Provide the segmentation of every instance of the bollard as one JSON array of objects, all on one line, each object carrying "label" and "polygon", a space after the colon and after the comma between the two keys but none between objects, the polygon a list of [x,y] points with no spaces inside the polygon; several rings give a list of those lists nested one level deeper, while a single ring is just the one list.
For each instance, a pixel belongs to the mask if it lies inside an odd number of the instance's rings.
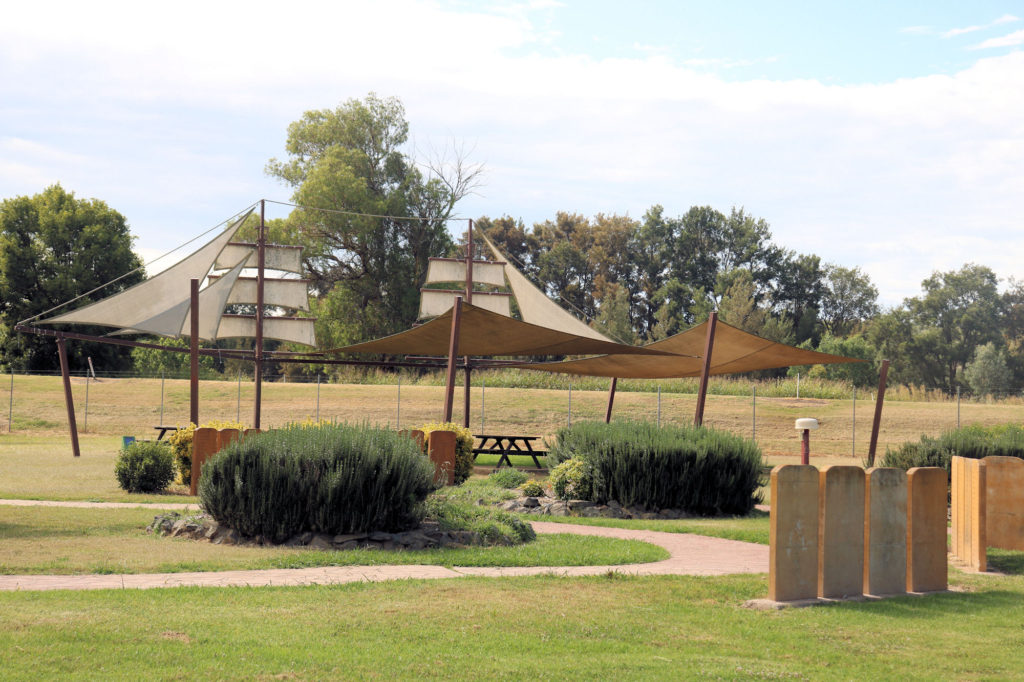
[{"label": "bollard", "polygon": [[809,465],[809,431],[818,429],[818,420],[811,418],[801,418],[795,420],[795,430],[802,431],[801,462],[802,465]]}]

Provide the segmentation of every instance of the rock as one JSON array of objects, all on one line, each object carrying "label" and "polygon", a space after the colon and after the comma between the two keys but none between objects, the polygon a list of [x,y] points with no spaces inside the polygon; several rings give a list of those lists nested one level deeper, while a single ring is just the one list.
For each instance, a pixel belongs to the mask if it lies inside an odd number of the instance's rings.
[{"label": "rock", "polygon": [[523,499],[521,503],[524,508],[531,509],[537,508],[541,505],[536,497],[530,496]]},{"label": "rock", "polygon": [[359,543],[353,540],[349,540],[337,546],[337,549],[342,550],[351,550],[359,548]]},{"label": "rock", "polygon": [[590,518],[594,517],[598,517],[602,515],[600,510],[595,506],[590,506],[576,509],[573,511],[578,511],[580,516]]},{"label": "rock", "polygon": [[575,511],[595,507],[596,503],[591,501],[583,500],[568,500],[566,503],[569,509]]},{"label": "rock", "polygon": [[316,534],[311,540],[308,545],[310,549],[319,550],[328,550],[333,549],[332,541],[332,537],[322,534]]},{"label": "rock", "polygon": [[221,532],[212,539],[213,544],[220,544],[231,545],[240,544],[241,536],[236,530],[225,527],[222,527]]},{"label": "rock", "polygon": [[312,541],[314,533],[307,531],[302,533],[298,537],[298,544],[303,545],[308,545]]},{"label": "rock", "polygon": [[363,533],[358,533],[354,534],[349,534],[335,535],[332,539],[332,544],[337,545],[342,545],[352,541],[358,541],[368,538],[367,534]]},{"label": "rock", "polygon": [[392,541],[394,537],[393,534],[379,531],[374,531],[369,534],[369,540],[376,542],[387,542]]},{"label": "rock", "polygon": [[519,500],[509,500],[498,504],[499,508],[506,511],[515,511],[521,506]]},{"label": "rock", "polygon": [[607,507],[611,509],[622,509],[622,506],[618,501],[614,500],[609,500],[607,503]]},{"label": "rock", "polygon": [[548,508],[547,513],[552,514],[550,515],[566,516],[570,513],[568,507],[565,502],[557,501],[551,504]]}]

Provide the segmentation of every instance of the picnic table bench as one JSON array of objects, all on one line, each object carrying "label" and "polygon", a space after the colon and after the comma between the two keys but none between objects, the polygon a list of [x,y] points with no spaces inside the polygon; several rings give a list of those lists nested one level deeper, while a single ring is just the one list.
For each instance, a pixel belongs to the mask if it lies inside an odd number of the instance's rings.
[{"label": "picnic table bench", "polygon": [[159,433],[157,440],[162,440],[168,431],[176,432],[179,427],[170,425],[159,425],[152,427],[160,432]]},{"label": "picnic table bench", "polygon": [[475,437],[480,439],[480,445],[472,449],[474,462],[478,454],[499,454],[500,456],[497,466],[500,467],[504,464],[512,468],[509,455],[531,456],[537,468],[542,468],[538,456],[546,456],[547,451],[542,449],[534,449],[532,443],[541,437],[533,436],[485,434],[475,434]]}]

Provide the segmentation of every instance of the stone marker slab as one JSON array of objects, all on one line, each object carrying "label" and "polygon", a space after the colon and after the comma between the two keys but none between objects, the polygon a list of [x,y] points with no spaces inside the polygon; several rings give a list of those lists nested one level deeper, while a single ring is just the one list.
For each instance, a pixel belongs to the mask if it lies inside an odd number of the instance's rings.
[{"label": "stone marker slab", "polygon": [[911,592],[942,591],[948,589],[947,532],[947,477],[945,469],[935,467],[911,468],[907,473],[907,590]]},{"label": "stone marker slab", "polygon": [[900,594],[906,592],[907,526],[907,479],[905,470],[894,468],[868,468],[865,474],[864,569],[863,590],[865,594],[877,596]]},{"label": "stone marker slab", "polygon": [[431,431],[428,439],[429,455],[435,466],[435,481],[448,485],[454,485],[454,480],[456,441],[456,435],[453,431]]},{"label": "stone marker slab", "polygon": [[818,554],[819,472],[813,465],[783,465],[773,468],[770,478],[771,509],[770,518],[769,600],[780,602],[813,599],[817,596]]},{"label": "stone marker slab", "polygon": [[865,479],[864,469],[856,466],[829,466],[820,470],[818,564],[818,597],[838,599],[863,595],[864,573]]},{"label": "stone marker slab", "polygon": [[986,490],[985,497],[987,546],[1019,551],[1024,551],[1024,460],[1014,457],[990,456],[983,459],[986,472]]},{"label": "stone marker slab", "polygon": [[215,428],[196,428],[193,433],[190,495],[196,495],[203,465],[205,461],[214,455],[219,450],[219,432]]}]

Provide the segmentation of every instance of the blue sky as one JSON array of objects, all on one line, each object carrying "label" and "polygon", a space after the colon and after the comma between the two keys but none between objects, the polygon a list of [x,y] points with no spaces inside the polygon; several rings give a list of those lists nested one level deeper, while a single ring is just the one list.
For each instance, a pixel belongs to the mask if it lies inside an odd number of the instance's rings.
[{"label": "blue sky", "polygon": [[307,110],[331,107],[373,91],[402,98],[414,133],[409,151],[422,160],[458,144],[485,169],[485,184],[459,207],[463,217],[509,214],[530,223],[553,217],[556,211],[641,215],[656,202],[676,216],[692,205],[740,206],[770,222],[777,244],[870,273],[887,305],[919,293],[922,278],[972,261],[990,266],[1003,278],[1024,278],[1024,237],[1019,210],[1024,189],[1024,2],[552,2],[417,2],[185,2],[166,6],[133,2],[22,4],[7,8],[0,29],[0,198],[35,193],[57,181],[80,196],[101,198],[126,215],[146,259],[174,247],[261,198],[288,200],[290,192],[262,171],[269,158],[282,156],[287,125]]}]

